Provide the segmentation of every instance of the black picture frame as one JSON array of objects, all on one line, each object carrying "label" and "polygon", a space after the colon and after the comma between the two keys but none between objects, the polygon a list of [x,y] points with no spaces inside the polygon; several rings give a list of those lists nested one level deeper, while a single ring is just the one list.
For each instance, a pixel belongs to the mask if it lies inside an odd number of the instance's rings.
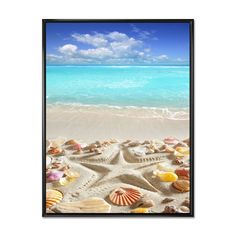
[{"label": "black picture frame", "polygon": [[[194,19],[42,19],[42,217],[194,217]],[[177,213],[173,214],[165,213],[152,213],[148,214],[126,213],[52,213],[46,213],[46,174],[45,170],[46,164],[46,110],[46,23],[79,23],[81,22],[86,23],[150,23],[189,23],[190,41],[190,88],[190,120],[189,118],[190,126],[190,190],[190,213]]]}]

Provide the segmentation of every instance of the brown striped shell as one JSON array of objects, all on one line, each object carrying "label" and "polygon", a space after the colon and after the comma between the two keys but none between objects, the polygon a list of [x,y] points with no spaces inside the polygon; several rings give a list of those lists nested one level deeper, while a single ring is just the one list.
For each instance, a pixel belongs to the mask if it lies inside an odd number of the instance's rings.
[{"label": "brown striped shell", "polygon": [[49,208],[54,205],[58,203],[62,200],[63,196],[63,195],[60,191],[51,189],[48,189],[46,192],[46,208]]},{"label": "brown striped shell", "polygon": [[68,145],[76,145],[77,143],[77,141],[73,139],[67,141],[63,144]]},{"label": "brown striped shell", "polygon": [[190,189],[190,181],[188,180],[178,180],[172,184],[173,187],[180,192],[188,192]]},{"label": "brown striped shell", "polygon": [[114,204],[124,206],[131,205],[140,199],[141,195],[141,194],[138,190],[130,188],[118,188],[114,190],[113,190],[109,196],[110,199]]}]

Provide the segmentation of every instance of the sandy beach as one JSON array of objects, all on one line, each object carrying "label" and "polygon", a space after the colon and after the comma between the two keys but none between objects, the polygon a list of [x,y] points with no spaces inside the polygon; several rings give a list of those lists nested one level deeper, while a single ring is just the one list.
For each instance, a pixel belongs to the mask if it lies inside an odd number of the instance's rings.
[{"label": "sandy beach", "polygon": [[184,111],[164,111],[156,109],[130,108],[120,108],[89,106],[54,105],[52,106],[47,106],[47,116],[46,120],[47,136],[48,139],[53,139],[59,137],[74,138],[82,141],[83,142],[93,142],[97,140],[105,140],[110,138],[114,138],[122,140],[131,139],[137,140],[154,139],[158,138],[162,139],[169,136],[174,136],[180,139],[184,139],[189,136],[189,127],[188,112]]},{"label": "sandy beach", "polygon": [[[173,113],[158,111],[154,109],[128,108],[123,109],[98,107],[47,106],[47,164],[46,170],[47,176],[47,210],[48,214],[61,213],[159,213],[189,213],[189,150],[188,141],[180,141],[189,137],[189,122],[184,113],[180,111]],[[49,192],[53,190],[58,192]]]}]

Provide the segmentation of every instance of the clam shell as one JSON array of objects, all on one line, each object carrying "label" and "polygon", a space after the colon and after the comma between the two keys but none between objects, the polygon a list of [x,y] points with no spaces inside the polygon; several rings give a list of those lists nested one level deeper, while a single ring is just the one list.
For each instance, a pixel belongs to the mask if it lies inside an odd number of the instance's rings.
[{"label": "clam shell", "polygon": [[138,190],[130,188],[120,188],[113,190],[109,196],[110,201],[117,205],[128,206],[126,205],[131,205],[140,199],[141,195],[141,191],[140,193]]},{"label": "clam shell", "polygon": [[154,206],[155,205],[154,201],[150,199],[146,196],[142,196],[139,200],[132,205],[132,208],[149,208]]},{"label": "clam shell", "polygon": [[63,150],[61,148],[55,147],[50,147],[49,151],[48,149],[48,154],[57,155],[59,155],[63,153]]},{"label": "clam shell", "polygon": [[175,150],[179,153],[183,154],[184,155],[189,155],[189,148],[187,147],[177,147]]},{"label": "clam shell", "polygon": [[174,137],[168,137],[164,139],[164,142],[167,144],[171,145],[175,145],[180,141]]},{"label": "clam shell", "polygon": [[51,189],[48,189],[46,192],[46,208],[49,208],[58,203],[62,200],[63,196],[63,195],[60,191]]},{"label": "clam shell", "polygon": [[188,147],[188,145],[187,144],[183,142],[181,142],[177,143],[174,147],[174,148],[181,147]]},{"label": "clam shell", "polygon": [[182,213],[189,213],[190,211],[190,209],[189,208],[185,206],[181,206],[179,209],[179,212]]},{"label": "clam shell", "polygon": [[50,182],[57,181],[61,179],[64,174],[64,172],[55,170],[51,171],[47,174],[47,181]]},{"label": "clam shell", "polygon": [[78,150],[77,151],[82,149],[81,145],[78,143],[72,146],[73,151],[74,150]]},{"label": "clam shell", "polygon": [[180,180],[181,179],[189,179],[190,178],[189,173],[189,169],[185,168],[181,169],[176,169],[175,172],[177,174]]},{"label": "clam shell", "polygon": [[56,205],[53,209],[55,212],[64,213],[109,213],[111,209],[111,206],[103,199],[95,197],[80,201],[68,202],[62,202]]},{"label": "clam shell", "polygon": [[185,156],[185,155],[175,150],[173,155],[178,158],[181,158]]},{"label": "clam shell", "polygon": [[67,141],[63,144],[66,145],[76,145],[77,143],[77,141],[73,139],[71,139]]},{"label": "clam shell", "polygon": [[190,181],[188,180],[178,180],[172,184],[173,187],[180,192],[188,192],[190,189]]}]

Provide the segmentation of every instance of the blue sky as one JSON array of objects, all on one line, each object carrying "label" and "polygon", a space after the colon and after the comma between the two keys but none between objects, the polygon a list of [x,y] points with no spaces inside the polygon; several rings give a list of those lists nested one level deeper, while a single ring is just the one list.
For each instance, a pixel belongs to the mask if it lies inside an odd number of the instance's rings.
[{"label": "blue sky", "polygon": [[46,23],[46,54],[47,64],[80,64],[84,65],[97,64],[107,65],[122,64],[120,65],[133,64],[189,64],[189,23]]}]

